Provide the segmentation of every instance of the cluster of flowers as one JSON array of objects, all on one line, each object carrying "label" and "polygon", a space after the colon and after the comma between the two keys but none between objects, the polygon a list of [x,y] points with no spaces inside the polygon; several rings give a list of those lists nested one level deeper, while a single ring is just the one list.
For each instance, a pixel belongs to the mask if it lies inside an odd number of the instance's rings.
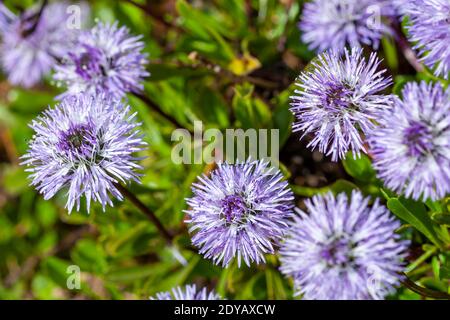
[{"label": "cluster of flowers", "polygon": [[[282,273],[294,278],[295,292],[307,299],[382,299],[398,285],[408,244],[394,232],[400,225],[377,200],[372,204],[360,192],[318,195],[306,201],[307,213],[294,208],[294,196],[282,174],[264,162],[248,160],[237,164],[220,164],[209,176],[203,175],[193,186],[193,196],[187,200],[189,229],[193,243],[204,257],[227,268],[235,258],[238,265],[265,262],[265,254],[273,254],[279,248]],[[4,7],[0,8],[1,61],[11,83],[32,86],[53,68],[55,81],[68,89],[57,106],[44,112],[31,126],[36,132],[24,161],[31,173],[32,183],[48,200],[63,188],[68,188],[67,209],[79,209],[82,196],[86,197],[88,211],[90,200],[112,205],[111,197],[122,198],[115,184],[132,180],[139,181],[137,152],[146,147],[134,117],[122,101],[125,95],[142,89],[141,80],[149,74],[145,71],[146,57],[140,37],[130,36],[126,28],[100,23],[90,30],[78,31],[61,28],[63,15],[48,14],[60,5],[52,5],[40,10],[32,9],[16,17]],[[415,199],[440,199],[450,192],[450,92],[439,84],[411,83],[404,88],[402,98],[382,93],[392,82],[379,68],[380,62],[374,53],[366,60],[359,46],[363,44],[376,47],[382,35],[392,31],[385,22],[378,29],[366,28],[368,9],[376,5],[383,17],[392,18],[399,12],[388,1],[364,0],[353,1],[317,0],[306,4],[301,25],[305,41],[313,48],[323,51],[299,77],[291,109],[295,116],[294,130],[313,137],[308,146],[331,156],[333,160],[343,159],[350,150],[356,158],[362,151],[371,153],[379,176],[391,190]],[[427,64],[436,65],[435,74],[447,74],[450,53],[446,43],[449,37],[449,4],[447,0],[417,1],[402,7],[405,14],[412,16],[411,39],[417,42]],[[216,293],[189,286],[156,295],[156,299],[220,299]],[[436,31],[436,25],[441,26],[446,38]],[[414,5],[428,4],[419,10]]]},{"label": "cluster of flowers", "polygon": [[[148,59],[143,52],[144,44],[139,37],[131,36],[127,28],[99,22],[91,29],[83,30],[74,25],[70,25],[69,4],[64,2],[43,6],[35,7],[16,15],[0,3],[1,64],[11,84],[27,87],[34,86],[53,70],[53,81],[67,90],[57,98],[58,102],[54,108],[50,108],[32,122],[31,127],[35,132],[29,146],[29,151],[23,158],[32,179],[32,184],[48,199],[64,188],[68,189],[67,209],[70,213],[74,207],[79,211],[81,198],[85,195],[88,212],[92,201],[98,201],[104,208],[108,204],[113,205],[109,193],[120,200],[122,196],[114,184],[131,180],[139,181],[137,158],[134,154],[146,147],[133,113],[124,100],[126,92],[137,92],[142,89],[141,79],[149,75],[145,68]],[[87,22],[89,9],[84,5],[80,5],[82,15],[79,20]]]},{"label": "cluster of flowers", "polygon": [[191,208],[187,212],[190,218],[187,222],[191,224],[189,231],[195,233],[192,239],[194,245],[201,248],[200,253],[225,267],[236,257],[238,267],[243,259],[246,264],[264,262],[264,254],[274,254],[274,247],[280,247],[281,271],[295,280],[296,293],[301,295],[306,299],[371,299],[382,298],[393,290],[401,279],[398,274],[402,269],[402,261],[406,253],[408,242],[401,240],[395,231],[401,224],[390,215],[388,210],[377,202],[369,207],[369,198],[364,198],[359,191],[354,191],[350,198],[343,192],[336,197],[331,193],[316,196],[305,203],[309,214],[297,209],[293,210],[293,194],[279,172],[268,168],[266,163],[259,161],[248,161],[237,165],[222,164],[208,177],[202,176],[199,183],[193,186],[194,196],[187,201]]},{"label": "cluster of flowers", "polygon": [[[307,146],[313,149],[317,148],[335,161],[345,158],[350,150],[356,158],[362,152],[371,154],[379,177],[392,191],[417,200],[438,200],[450,193],[450,91],[439,84],[409,83],[403,88],[402,98],[383,93],[392,83],[391,78],[385,76],[375,52],[365,59],[362,45],[372,46],[375,50],[384,34],[395,35],[390,23],[400,15],[410,16],[412,24],[408,26],[411,37],[426,64],[434,70],[436,76],[448,77],[450,53],[447,43],[450,38],[450,2],[446,0],[421,1],[339,0],[315,0],[305,4],[300,28],[305,42],[321,53],[298,78],[296,84],[299,88],[292,97],[292,111],[295,117],[293,130],[313,137]],[[264,254],[274,253],[274,246],[280,247],[281,272],[294,278],[295,293],[306,299],[380,299],[391,293],[401,280],[402,262],[406,256],[408,241],[402,240],[394,231],[401,225],[377,199],[373,204],[357,190],[349,197],[344,193],[319,195],[305,202],[308,213],[292,208],[293,195],[279,172],[272,172],[263,162],[248,162],[235,165],[221,164],[209,177],[203,176],[193,187],[194,196],[188,200],[190,232],[194,233],[193,242],[204,256],[225,267],[236,257],[239,267],[242,258],[247,265],[264,261]],[[380,15],[377,28],[367,22],[374,12]]]},{"label": "cluster of flowers", "polygon": [[310,49],[317,50],[321,52],[330,49],[341,51],[348,45],[352,47],[364,45],[377,49],[380,43],[381,38],[386,35],[399,37],[398,30],[395,26],[399,21],[399,17],[408,17],[409,23],[406,28],[411,42],[415,44],[415,48],[420,54],[424,63],[433,70],[436,76],[441,76],[448,80],[450,69],[450,50],[447,45],[450,39],[449,29],[450,25],[450,2],[446,0],[314,0],[304,5],[303,16],[299,26],[302,32],[302,40],[309,45]]},{"label": "cluster of flowers", "polygon": [[[402,98],[382,93],[392,83],[391,78],[384,76],[385,70],[379,70],[380,62],[373,52],[365,62],[361,45],[368,45],[376,48],[383,34],[395,35],[394,23],[398,23],[398,16],[408,16],[410,23],[407,27],[410,40],[421,55],[425,64],[434,70],[435,75],[448,79],[450,68],[450,50],[447,44],[450,39],[450,1],[446,0],[344,0],[317,0],[306,4],[303,13],[303,18],[299,26],[303,32],[303,40],[310,44],[310,48],[323,51],[312,64],[312,70],[302,73],[297,80],[298,89],[292,99],[292,111],[296,117],[294,130],[314,137],[307,146],[332,156],[333,160],[343,159],[350,149],[356,157],[362,152],[370,152],[380,177],[390,189],[416,199],[440,199],[450,192],[450,129],[449,124],[450,92],[439,84],[407,83],[402,92]],[[371,15],[377,15],[378,26],[373,25]],[[349,52],[345,46],[349,45],[353,48]]]}]

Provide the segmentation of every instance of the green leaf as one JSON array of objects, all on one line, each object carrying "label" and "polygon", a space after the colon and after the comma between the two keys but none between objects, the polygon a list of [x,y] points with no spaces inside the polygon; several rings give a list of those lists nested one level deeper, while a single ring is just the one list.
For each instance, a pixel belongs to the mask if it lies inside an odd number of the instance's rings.
[{"label": "green leaf", "polygon": [[36,245],[36,251],[42,254],[46,254],[51,251],[51,249],[55,247],[55,246],[58,242],[58,237],[57,233],[54,229],[53,231],[49,231],[42,236],[39,240]]},{"label": "green leaf", "polygon": [[348,174],[358,180],[365,182],[369,182],[375,179],[376,175],[375,171],[372,167],[371,161],[367,155],[362,154],[360,158],[354,158],[350,151],[342,162],[345,169]]},{"label": "green leaf", "polygon": [[182,23],[183,27],[193,34],[199,37],[207,40],[212,38],[208,30],[214,30],[214,31],[224,35],[228,33],[227,27],[215,19],[210,15],[199,10],[190,5],[187,1],[183,0],[177,0],[176,5],[177,10],[179,14],[182,19]]},{"label": "green leaf", "polygon": [[40,91],[34,90],[32,91],[19,88],[15,88],[9,92],[10,104],[10,108],[15,111],[19,113],[25,114],[30,113],[36,113],[42,111],[50,105],[54,104],[54,98],[57,94],[56,92]]},{"label": "green leaf", "polygon": [[438,224],[443,225],[450,225],[450,213],[444,212],[446,213],[436,212],[438,213],[434,213],[431,215],[431,219]]},{"label": "green leaf", "polygon": [[230,20],[236,25],[233,29],[242,37],[247,35],[248,31],[248,24],[247,26],[248,21],[246,9],[246,2],[241,0],[226,0],[221,2],[221,11],[227,14]]},{"label": "green leaf", "polygon": [[385,59],[388,65],[391,70],[396,71],[398,68],[398,59],[397,54],[396,45],[392,38],[387,37],[383,37],[382,40],[382,44],[385,56]]},{"label": "green leaf", "polygon": [[47,272],[47,273],[52,280],[60,286],[65,288],[67,284],[67,279],[69,274],[67,272],[70,263],[64,260],[54,257],[49,257],[42,262],[43,267]]},{"label": "green leaf", "polygon": [[421,282],[423,286],[432,290],[438,291],[447,292],[448,285],[439,280],[438,280],[433,277],[425,277],[421,279]]},{"label": "green leaf", "polygon": [[323,194],[331,191],[332,193],[336,195],[340,193],[344,192],[348,195],[351,195],[352,191],[359,189],[356,185],[346,180],[340,179],[331,185],[321,188],[314,188],[301,186],[291,185],[291,188],[295,194],[306,197],[311,197],[318,194]]},{"label": "green leaf", "polygon": [[221,95],[214,90],[213,85],[206,85],[203,83],[196,83],[188,86],[188,96],[191,102],[192,108],[193,111],[198,118],[213,128],[229,128],[229,107]]},{"label": "green leaf", "polygon": [[396,75],[394,82],[393,93],[399,96],[400,97],[403,95],[401,94],[403,89],[406,84],[407,83],[415,80],[415,78],[414,76],[402,75],[398,75],[397,77]]},{"label": "green leaf", "polygon": [[[173,78],[167,81],[153,82],[147,82],[144,84],[147,96],[159,106],[164,113],[172,116],[182,123],[182,125],[189,122],[188,117],[192,117],[191,107],[186,98],[183,91],[184,88],[179,79]],[[160,134],[158,128],[151,128]],[[148,133],[150,138],[155,136],[153,134]],[[147,120],[143,118],[145,122]]]},{"label": "green leaf", "polygon": [[292,124],[294,120],[294,117],[292,113],[289,109],[290,108],[289,101],[289,97],[291,94],[291,89],[284,91],[276,97],[273,102],[276,106],[273,112],[273,116],[274,128],[280,129],[280,148],[284,144],[289,137],[291,133],[292,129]]},{"label": "green leaf", "polygon": [[445,265],[441,265],[439,272],[439,278],[442,280],[450,280],[450,262],[449,262]]},{"label": "green leaf", "polygon": [[427,237],[431,241],[438,246],[442,246],[441,242],[438,238],[437,234],[434,228],[434,224],[427,212],[425,206],[421,203],[409,199],[399,198],[390,198],[387,202],[388,207],[396,216],[410,224]]},{"label": "green leaf", "polygon": [[71,253],[72,260],[82,269],[86,271],[91,271],[99,274],[103,274],[108,268],[108,264],[106,259],[104,250],[94,241],[90,239],[82,239],[76,243],[75,247]]},{"label": "green leaf", "polygon": [[284,300],[287,299],[287,294],[281,277],[279,272],[275,272],[273,269],[269,268],[265,271],[266,276],[267,294],[267,298],[270,300],[276,299],[280,299]]},{"label": "green leaf", "polygon": [[[349,197],[353,191],[358,189],[358,187],[354,184],[348,181],[341,179],[339,179],[329,187],[329,190],[333,192],[336,196],[337,195],[341,193],[346,193]],[[328,189],[327,191],[325,187],[322,193],[328,192]]]},{"label": "green leaf", "polygon": [[41,300],[46,300],[55,299],[59,288],[57,284],[50,278],[44,275],[37,273],[33,279],[31,285],[31,289],[34,297]]},{"label": "green leaf", "polygon": [[37,219],[44,228],[48,228],[54,225],[58,218],[58,214],[57,210],[55,206],[52,202],[47,201],[42,198],[40,198],[37,203],[36,208]]},{"label": "green leaf", "polygon": [[439,260],[437,256],[434,256],[431,261],[431,263],[432,269],[436,279],[439,279],[440,277],[440,264]]},{"label": "green leaf", "polygon": [[207,75],[211,73],[211,72],[205,69],[190,67],[181,67],[176,65],[164,64],[153,63],[148,66],[148,69],[151,75],[146,81],[154,82],[176,77],[178,78],[182,78],[199,77]]},{"label": "green leaf", "polygon": [[8,165],[3,167],[4,171],[3,182],[3,186],[7,192],[13,195],[18,194],[25,191],[28,187],[29,182],[28,178],[28,174],[23,167]]},{"label": "green leaf", "polygon": [[219,280],[216,286],[217,293],[223,297],[225,298],[226,296],[226,292],[230,282],[231,283],[232,283],[232,279],[233,271],[235,267],[234,262],[227,267],[223,269],[220,275]]},{"label": "green leaf", "polygon": [[236,298],[239,300],[245,300],[264,299],[265,294],[264,289],[266,287],[265,274],[263,273],[254,273],[254,275],[242,286],[242,290],[239,291]]},{"label": "green leaf", "polygon": [[118,268],[106,274],[106,278],[110,281],[125,283],[134,282],[134,281],[144,279],[150,276],[154,276],[163,275],[166,271],[170,265],[166,263],[160,263],[158,264],[138,266]]},{"label": "green leaf", "polygon": [[221,64],[226,65],[235,57],[233,50],[229,44],[224,40],[223,36],[231,34],[230,30],[225,23],[216,19],[211,15],[205,12],[200,11],[192,6],[184,0],[177,0],[176,7],[180,15],[182,26],[194,36],[200,39],[196,41],[192,39],[187,43],[192,46],[192,48],[216,58]]},{"label": "green leaf", "polygon": [[169,290],[174,287],[175,287],[184,283],[196,266],[200,259],[200,256],[194,255],[189,261],[187,265],[174,272],[172,272],[161,279],[160,280],[155,288],[153,288],[155,292]]},{"label": "green leaf", "polygon": [[440,201],[437,201],[427,200],[425,203],[430,210],[437,213],[441,213],[445,211],[445,206],[444,202]]},{"label": "green leaf", "polygon": [[108,242],[105,248],[108,253],[113,256],[118,254],[119,250],[120,250],[134,240],[145,233],[149,231],[149,223],[146,221],[142,221],[122,234],[116,237],[110,242]]},{"label": "green leaf", "polygon": [[269,108],[262,100],[253,97],[254,86],[248,83],[243,83],[245,84],[235,86],[235,94],[233,98],[232,104],[236,118],[244,129],[255,128],[266,128],[270,126],[271,118],[272,116]]}]

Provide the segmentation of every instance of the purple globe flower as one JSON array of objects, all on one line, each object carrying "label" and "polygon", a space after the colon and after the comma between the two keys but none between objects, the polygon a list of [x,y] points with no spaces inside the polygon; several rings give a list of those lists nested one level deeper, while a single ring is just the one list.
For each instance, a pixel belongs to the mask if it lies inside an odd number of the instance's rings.
[{"label": "purple globe flower", "polygon": [[343,57],[335,51],[326,52],[322,54],[311,63],[311,67],[305,70],[298,78],[296,84],[299,88],[292,97],[291,110],[296,118],[293,127],[293,132],[302,132],[301,140],[307,135],[312,134],[313,138],[308,145],[312,150],[318,147],[320,152],[331,155],[333,161],[344,158],[347,151],[352,150],[355,156],[360,155],[360,151],[366,152],[360,132],[367,134],[374,126],[373,122],[381,110],[391,108],[391,96],[379,94],[391,84],[391,78],[386,78],[382,75],[386,72],[378,70],[380,62],[373,52],[367,62],[364,58],[362,49],[353,48],[351,52],[345,49]]},{"label": "purple globe flower", "polygon": [[398,272],[402,271],[402,260],[405,258],[408,242],[399,239],[399,235],[394,232],[401,224],[390,215],[388,210],[376,200],[373,205],[369,207],[369,198],[364,198],[360,191],[354,191],[350,200],[344,192],[335,197],[331,192],[325,195],[316,196],[305,202],[309,214],[299,210],[293,221],[285,242],[280,251],[281,270],[284,274],[293,278],[296,295],[302,295],[304,299],[337,300],[370,299],[381,299],[392,292],[399,283],[400,278]]},{"label": "purple globe flower", "polygon": [[293,202],[293,194],[286,181],[282,181],[282,173],[272,168],[268,169],[268,164],[263,161],[249,161],[233,165],[229,164],[219,164],[217,169],[212,172],[210,177],[199,177],[200,182],[193,185],[194,196],[186,201],[191,209],[185,212],[190,216],[187,221],[190,225],[189,232],[194,233],[192,241],[195,246],[200,248],[200,252],[205,258],[212,259],[215,264],[229,265],[233,258],[237,256],[237,262],[240,267],[241,257],[249,267],[251,262],[261,263],[265,261],[264,254],[269,253],[274,254],[274,247],[282,237],[287,227],[287,218],[292,214]]},{"label": "purple globe flower", "polygon": [[408,30],[410,37],[410,41],[416,44],[415,48],[418,49],[425,64],[429,67],[433,69],[436,76],[442,76],[446,79],[449,79],[450,67],[450,48],[448,44],[450,40],[450,1],[446,0],[414,0],[404,7],[403,13],[409,17],[410,23]]},{"label": "purple globe flower", "polygon": [[399,14],[401,15],[405,14],[415,6],[416,6],[416,2],[420,2],[423,0],[393,0],[393,4]]},{"label": "purple globe flower", "polygon": [[174,288],[170,291],[157,293],[156,298],[152,297],[149,299],[154,300],[223,300],[218,294],[213,291],[207,292],[207,288],[203,288],[197,291],[195,283],[194,285],[187,285],[183,288],[179,287]]},{"label": "purple globe flower", "polygon": [[67,189],[68,198],[66,206],[70,214],[75,204],[77,212],[80,207],[80,200],[84,194],[86,198],[88,213],[91,200],[100,202],[104,211],[106,204],[113,205],[108,193],[122,201],[122,196],[114,184],[131,180],[138,181],[139,174],[134,171],[141,168],[136,162],[141,159],[132,155],[142,150],[146,144],[143,140],[137,128],[140,124],[135,122],[136,113],[129,115],[130,107],[105,96],[90,97],[85,95],[68,97],[55,107],[47,110],[30,124],[35,133],[30,143],[28,153],[23,156],[25,165],[29,167],[26,171],[31,172],[32,185],[47,199],[52,198],[60,189]]},{"label": "purple globe flower", "polygon": [[16,16],[2,3],[0,3],[0,30],[2,33],[4,29],[5,30],[10,23],[16,19]]},{"label": "purple globe flower", "polygon": [[94,28],[81,34],[78,39],[77,48],[68,54],[61,65],[56,66],[54,78],[58,84],[67,86],[67,92],[62,97],[83,92],[91,94],[106,92],[116,98],[122,98],[127,92],[137,92],[143,89],[141,82],[149,74],[144,67],[147,63],[147,55],[142,52],[145,44],[140,40],[143,36],[131,36],[127,27],[118,27],[116,22],[111,25],[98,22]]},{"label": "purple globe flower", "polygon": [[443,198],[450,193],[450,90],[442,88],[440,84],[427,84],[423,82],[419,84],[415,83],[408,83],[403,91],[403,100],[396,99],[394,107],[391,112],[386,112],[384,116],[383,125],[376,129],[369,138],[370,145],[374,160],[374,164],[379,176],[388,188],[417,200],[421,198],[435,200]]},{"label": "purple globe flower", "polygon": [[[0,4],[0,35],[2,39],[0,47],[0,55],[2,67],[8,76],[8,81],[14,85],[19,85],[25,87],[31,87],[37,84],[46,75],[51,71],[57,60],[67,53],[71,49],[78,30],[72,27],[68,22],[70,20],[67,11],[68,4],[63,2],[61,3],[53,3],[46,6],[40,15],[40,7],[34,7],[17,16],[12,13],[2,4]],[[84,11],[83,17],[87,16]]]},{"label": "purple globe flower", "polygon": [[309,44],[309,48],[321,51],[332,49],[340,51],[348,45],[355,47],[366,45],[372,46],[374,49],[378,48],[380,40],[385,34],[390,34],[391,30],[384,22],[382,17],[388,17],[395,16],[396,12],[390,1],[382,0],[313,0],[313,1],[305,3],[301,20],[299,27],[302,32],[302,39],[305,43]]}]

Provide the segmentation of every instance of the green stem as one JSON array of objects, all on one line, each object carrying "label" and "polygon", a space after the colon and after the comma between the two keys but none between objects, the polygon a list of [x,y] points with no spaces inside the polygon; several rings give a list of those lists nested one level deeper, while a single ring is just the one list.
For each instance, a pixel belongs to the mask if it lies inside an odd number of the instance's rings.
[{"label": "green stem", "polygon": [[423,254],[406,268],[406,273],[408,273],[414,270],[415,269],[424,262],[436,252],[437,252],[438,248],[437,247],[433,247],[433,248],[427,251]]},{"label": "green stem", "polygon": [[405,273],[401,273],[404,277],[405,278],[401,281],[404,286],[412,291],[417,293],[424,297],[427,297],[435,299],[450,300],[450,294],[443,292],[437,291],[422,287],[416,284],[415,282],[408,278],[408,277]]},{"label": "green stem", "polygon": [[172,245],[173,237],[171,233],[169,233],[154,213],[130,191],[119,183],[116,183],[115,186],[124,196],[126,198],[142,212],[144,213],[155,226],[160,233],[169,244]]},{"label": "green stem", "polygon": [[133,95],[145,103],[149,108],[150,109],[158,114],[169,122],[174,126],[177,128],[181,128],[186,129],[190,132],[192,133],[192,130],[185,128],[177,119],[170,115],[162,111],[162,109],[155,103],[145,95],[140,93],[133,93]]},{"label": "green stem", "polygon": [[36,29],[39,23],[46,6],[47,6],[48,0],[43,0],[43,1],[38,12],[34,15],[29,18],[29,19],[33,21],[33,25],[28,29],[23,32],[23,36],[26,37],[32,34]]}]

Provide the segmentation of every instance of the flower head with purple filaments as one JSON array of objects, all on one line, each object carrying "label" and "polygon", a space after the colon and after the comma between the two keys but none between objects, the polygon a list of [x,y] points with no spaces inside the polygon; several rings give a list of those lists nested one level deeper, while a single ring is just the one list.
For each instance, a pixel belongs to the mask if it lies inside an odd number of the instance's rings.
[{"label": "flower head with purple filaments", "polygon": [[58,83],[66,86],[68,91],[61,96],[80,93],[97,94],[105,92],[117,98],[122,98],[127,92],[138,92],[143,89],[142,80],[149,75],[145,68],[147,62],[147,55],[142,52],[145,44],[141,40],[142,36],[131,36],[127,27],[118,27],[116,22],[112,25],[99,22],[94,28],[81,34],[77,42],[77,48],[68,54],[61,65],[56,66],[54,78]]},{"label": "flower head with purple filaments", "polygon": [[419,50],[423,60],[426,65],[434,70],[435,75],[444,77],[445,79],[449,79],[450,69],[450,49],[449,45],[450,39],[450,0],[414,0],[404,7],[403,14],[409,17],[410,25],[407,27],[411,42],[415,43],[415,49]]},{"label": "flower head with purple filaments", "polygon": [[55,107],[47,110],[30,124],[35,134],[30,142],[28,153],[22,157],[25,161],[21,164],[28,165],[26,171],[31,172],[32,185],[47,199],[52,198],[60,189],[68,189],[67,207],[70,214],[75,204],[77,212],[80,208],[80,201],[83,195],[86,197],[87,211],[89,212],[91,200],[99,202],[104,210],[106,205],[113,205],[110,195],[122,201],[122,196],[114,184],[131,180],[139,182],[139,174],[134,171],[142,168],[136,162],[142,158],[137,158],[133,154],[144,149],[146,144],[143,140],[137,128],[140,124],[134,121],[136,113],[130,115],[130,107],[124,105],[119,101],[103,95],[92,97],[81,95],[67,97]]},{"label": "flower head with purple filaments", "polygon": [[307,135],[312,134],[313,138],[308,145],[312,150],[318,147],[320,152],[331,155],[333,161],[344,158],[347,151],[352,150],[355,156],[359,156],[361,151],[366,152],[360,132],[366,134],[374,128],[374,121],[382,110],[390,108],[392,101],[392,97],[388,95],[379,94],[391,84],[391,79],[383,76],[385,70],[378,70],[380,63],[375,53],[371,54],[367,62],[364,57],[362,49],[353,48],[350,52],[345,50],[343,56],[334,51],[325,52],[311,62],[311,66],[298,77],[296,84],[299,89],[295,90],[295,95],[291,97],[291,110],[295,117],[293,132],[303,132],[302,139]]},{"label": "flower head with purple filaments", "polygon": [[423,0],[392,0],[393,5],[397,11],[399,16],[406,14],[415,7],[417,2],[421,2]]},{"label": "flower head with purple filaments", "polygon": [[400,281],[399,272],[403,270],[402,261],[406,255],[408,241],[401,240],[395,231],[401,224],[394,219],[387,209],[376,200],[373,205],[369,207],[369,198],[364,198],[360,191],[353,191],[350,200],[344,192],[335,197],[331,192],[325,195],[316,196],[305,202],[309,214],[298,210],[280,252],[281,270],[285,275],[293,277],[296,295],[302,295],[304,299],[317,300],[326,300],[381,299],[393,292]]},{"label": "flower head with purple filaments", "polygon": [[208,292],[207,288],[203,288],[197,291],[196,284],[192,285],[187,285],[183,288],[179,287],[174,288],[170,291],[157,293],[155,298],[154,296],[149,299],[153,300],[222,300],[221,296],[214,291]]},{"label": "flower head with purple filaments", "polygon": [[393,110],[383,115],[382,125],[373,132],[368,139],[374,160],[374,166],[378,173],[378,177],[383,180],[387,187],[406,196],[418,200],[422,198],[436,200],[443,198],[450,193],[450,90],[442,88],[440,84],[430,84],[422,83],[408,83],[402,93],[403,99],[396,98]]},{"label": "flower head with purple filaments", "polygon": [[381,38],[386,34],[390,34],[391,30],[380,17],[391,17],[395,16],[395,10],[390,1],[382,0],[313,0],[313,1],[305,3],[301,20],[299,27],[302,32],[302,39],[305,43],[309,44],[309,48],[317,50],[321,52],[330,49],[341,51],[348,45],[352,47],[359,47],[363,45],[367,45],[377,49]]},{"label": "flower head with purple filaments", "polygon": [[193,197],[186,201],[191,208],[185,212],[190,216],[187,221],[190,225],[189,232],[193,233],[192,240],[193,244],[200,249],[205,258],[212,259],[215,264],[220,264],[225,267],[236,257],[239,267],[242,258],[249,267],[252,261],[257,263],[264,262],[264,253],[274,253],[274,247],[282,237],[287,227],[287,219],[292,213],[294,196],[286,181],[282,181],[283,175],[274,168],[268,168],[268,163],[261,161],[248,161],[244,163],[230,164],[218,164],[218,168],[213,171],[210,177],[205,176],[199,177],[199,182],[193,185]]},{"label": "flower head with purple filaments", "polygon": [[[53,3],[46,6],[41,13],[39,7],[34,7],[17,16],[12,13],[2,4],[0,4],[0,34],[2,39],[0,49],[2,67],[8,76],[8,80],[14,85],[20,85],[24,87],[30,87],[37,84],[43,77],[49,73],[59,59],[71,50],[79,30],[69,27],[68,23],[69,15],[66,10],[69,4],[63,2],[61,3]],[[86,8],[82,17],[84,21],[87,17]]]}]

